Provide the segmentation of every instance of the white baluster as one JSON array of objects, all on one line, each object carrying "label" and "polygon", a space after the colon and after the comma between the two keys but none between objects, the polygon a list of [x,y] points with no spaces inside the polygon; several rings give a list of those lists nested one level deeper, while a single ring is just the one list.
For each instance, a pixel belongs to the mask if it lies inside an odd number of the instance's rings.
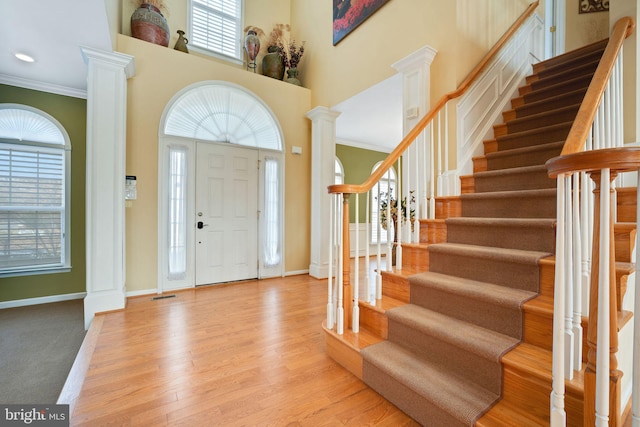
[{"label": "white baluster", "polygon": [[392,251],[393,245],[392,229],[393,223],[391,215],[391,207],[392,191],[390,179],[390,173],[387,172],[386,176],[387,178],[387,203],[386,207],[387,229],[386,228],[387,236],[386,268],[387,271],[392,271]]},{"label": "white baluster", "polygon": [[381,269],[382,271],[381,262],[381,238],[382,230],[380,218],[381,218],[381,195],[380,186],[378,182],[377,189],[378,189],[377,196],[377,228],[377,257],[376,280],[376,284],[375,299],[381,299],[382,295],[382,280]]},{"label": "white baluster", "polygon": [[334,262],[333,255],[333,248],[335,244],[334,216],[335,214],[335,195],[332,194],[330,198],[329,233],[330,242],[329,245],[329,254],[328,277],[328,292],[327,315],[327,329],[333,329],[334,325],[335,315],[333,297],[333,266]]},{"label": "white baluster", "polygon": [[610,169],[603,169],[601,173],[600,194],[600,244],[599,267],[598,296],[597,340],[596,363],[596,400],[595,404],[596,414],[596,427],[608,427],[609,415],[609,408],[610,334],[610,286],[609,275],[610,271],[609,260],[610,253],[609,246],[610,239],[608,222],[610,213]]},{"label": "white baluster", "polygon": [[430,143],[430,159],[429,163],[430,191],[430,206],[429,219],[435,219],[435,181],[436,177],[435,170],[435,148],[433,120],[432,123],[429,125],[431,134]]},{"label": "white baluster", "polygon": [[581,322],[582,318],[582,295],[583,291],[582,282],[582,227],[580,211],[581,207],[581,183],[582,173],[577,173],[573,175],[573,235],[574,239],[573,244],[573,259],[572,263],[574,271],[573,276],[573,320],[572,324],[574,342],[573,353],[573,369],[580,369],[582,362],[582,326]]},{"label": "white baluster", "polygon": [[369,190],[366,194],[366,205],[365,220],[366,218],[365,231],[366,235],[365,242],[365,276],[367,293],[366,295],[367,301],[369,301],[370,291],[370,246],[371,242],[370,221],[370,199],[371,193]]},{"label": "white baluster", "polygon": [[444,141],[444,178],[447,179],[446,184],[447,191],[445,195],[449,196],[453,195],[452,189],[449,187],[449,183],[447,173],[449,170],[449,134],[448,129],[449,131],[448,120],[448,107],[449,103],[445,103],[445,110]]},{"label": "white baluster", "polygon": [[343,293],[343,287],[344,285],[343,280],[344,264],[343,243],[343,226],[344,228],[343,220],[343,200],[338,200],[339,212],[337,220],[338,241],[339,243],[337,249],[338,262],[337,281],[338,286],[337,299],[337,333],[341,336],[344,332],[344,316]]},{"label": "white baluster", "polygon": [[359,266],[359,194],[355,194],[355,255],[354,278],[352,287],[353,291],[352,324],[352,329],[354,333],[359,333],[359,289],[360,285]]},{"label": "white baluster", "polygon": [[565,353],[564,358],[565,368],[564,373],[566,378],[570,380],[573,378],[574,370],[574,358],[573,354],[574,348],[573,319],[574,303],[573,298],[574,294],[573,265],[573,231],[572,186],[572,178],[569,174],[565,179],[564,216],[564,239],[566,245],[561,256],[564,258],[564,276],[565,300],[564,323],[564,337]]},{"label": "white baluster", "polygon": [[437,189],[437,196],[443,196],[442,183],[442,135],[443,131],[441,110],[439,110],[437,116],[438,123],[437,146],[437,183],[436,181]]},{"label": "white baluster", "polygon": [[550,427],[566,427],[566,416],[564,400],[565,391],[564,354],[564,316],[565,302],[564,275],[565,261],[563,255],[565,251],[564,245],[565,227],[564,219],[565,215],[564,209],[565,205],[565,178],[562,174],[557,177],[557,206],[556,255],[554,298],[553,335],[552,388],[550,399]]},{"label": "white baluster", "polygon": [[419,161],[419,157],[420,149],[425,138],[419,138],[417,143],[415,143],[416,147],[415,164],[415,177],[414,181],[416,190],[415,189],[416,201],[415,216],[416,220],[414,224],[413,233],[413,242],[420,243],[420,227],[418,221],[422,213],[421,204],[422,196],[421,198],[422,190],[421,181],[422,181],[419,177],[420,172]]}]

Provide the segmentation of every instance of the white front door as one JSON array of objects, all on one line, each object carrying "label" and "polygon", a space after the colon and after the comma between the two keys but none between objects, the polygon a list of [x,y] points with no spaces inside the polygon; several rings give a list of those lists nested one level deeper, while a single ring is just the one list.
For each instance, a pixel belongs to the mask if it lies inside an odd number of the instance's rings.
[{"label": "white front door", "polygon": [[195,205],[196,285],[210,284],[258,278],[258,151],[231,145],[202,143],[198,142],[196,153],[196,200]]}]

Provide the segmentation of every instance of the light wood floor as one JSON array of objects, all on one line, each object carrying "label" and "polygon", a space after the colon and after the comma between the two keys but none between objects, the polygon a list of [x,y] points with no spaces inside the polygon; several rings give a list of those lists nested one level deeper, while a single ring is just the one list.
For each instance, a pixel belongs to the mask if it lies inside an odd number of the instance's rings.
[{"label": "light wood floor", "polygon": [[78,360],[87,367],[86,376],[80,366],[65,387],[72,405],[71,426],[129,425],[238,426],[396,426],[417,424],[325,354],[322,321],[325,317],[327,283],[302,275],[287,278],[245,282],[231,285],[206,287],[174,293],[177,297],[153,301],[150,296],[130,299],[125,310],[98,316],[95,320],[97,327]]}]

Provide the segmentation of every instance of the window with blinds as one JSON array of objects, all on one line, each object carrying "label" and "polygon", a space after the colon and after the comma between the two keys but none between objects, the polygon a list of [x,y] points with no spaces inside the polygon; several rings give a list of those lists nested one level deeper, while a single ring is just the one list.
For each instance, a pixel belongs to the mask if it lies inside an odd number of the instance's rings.
[{"label": "window with blinds", "polygon": [[65,222],[65,153],[63,149],[1,143],[0,148],[0,271],[4,272],[23,268],[63,266],[65,258],[64,248]]},{"label": "window with blinds", "polygon": [[242,0],[191,0],[189,9],[190,17],[190,46],[195,46],[219,54],[237,59],[242,61]]}]

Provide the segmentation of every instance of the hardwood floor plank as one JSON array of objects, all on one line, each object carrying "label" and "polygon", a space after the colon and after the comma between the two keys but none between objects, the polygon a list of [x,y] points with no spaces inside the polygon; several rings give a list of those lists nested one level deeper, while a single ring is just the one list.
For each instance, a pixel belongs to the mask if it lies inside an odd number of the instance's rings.
[{"label": "hardwood floor plank", "polygon": [[88,360],[88,367],[71,416],[71,426],[89,426],[115,425],[122,426],[238,426],[255,425],[304,426],[367,425],[377,426],[418,425],[414,421],[330,358],[325,352],[322,322],[326,317],[326,282],[303,275],[291,277],[205,287],[175,293],[175,298],[153,300],[149,297],[130,298],[124,311],[103,314],[101,327]]}]

